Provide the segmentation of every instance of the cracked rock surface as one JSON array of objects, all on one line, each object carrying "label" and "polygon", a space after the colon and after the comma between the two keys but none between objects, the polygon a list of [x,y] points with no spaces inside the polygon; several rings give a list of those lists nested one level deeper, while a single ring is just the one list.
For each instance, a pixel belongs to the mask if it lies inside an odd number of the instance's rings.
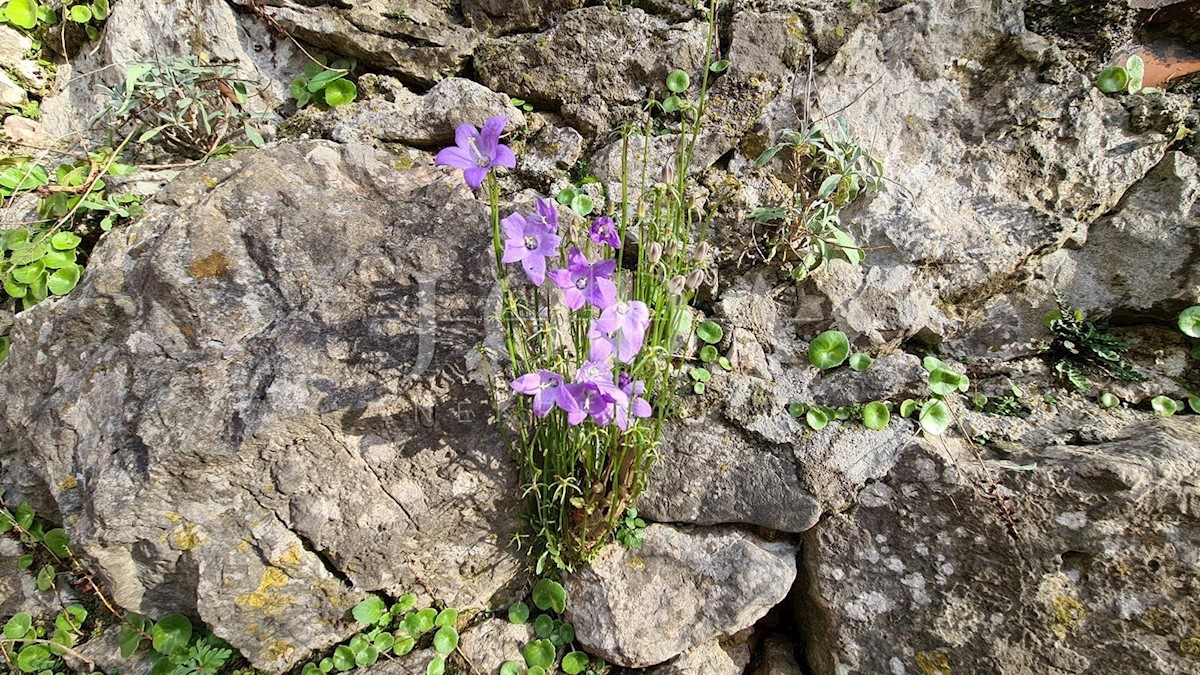
[{"label": "cracked rock surface", "polygon": [[85,282],[66,299],[22,314],[14,329],[14,349],[0,387],[2,483],[15,486],[45,513],[69,525],[73,548],[94,564],[121,605],[156,617],[176,611],[197,616],[263,669],[280,669],[352,632],[344,613],[365,591],[412,592],[459,607],[483,606],[516,576],[520,564],[506,546],[517,525],[516,470],[495,427],[480,423],[491,410],[469,355],[485,336],[483,306],[492,287],[487,251],[472,232],[486,228],[486,211],[460,184],[425,169],[392,170],[387,157],[362,146],[309,142],[281,146],[194,169],[159,196],[146,218],[97,247]]}]

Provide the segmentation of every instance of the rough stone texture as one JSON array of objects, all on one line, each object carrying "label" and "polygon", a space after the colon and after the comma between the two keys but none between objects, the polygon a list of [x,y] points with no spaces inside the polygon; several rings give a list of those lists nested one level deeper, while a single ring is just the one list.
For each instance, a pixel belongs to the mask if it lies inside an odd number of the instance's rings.
[{"label": "rough stone texture", "polygon": [[6,25],[0,27],[0,66],[9,67],[24,59],[32,46],[32,40],[12,27]]},{"label": "rough stone texture", "polygon": [[70,529],[72,544],[104,578],[118,604],[153,616],[180,611],[198,617],[261,668],[281,669],[354,630],[342,617],[363,591],[412,592],[462,608],[483,606],[517,574],[520,564],[506,548],[516,525],[516,473],[497,428],[481,423],[491,411],[479,374],[468,358],[483,339],[491,281],[490,248],[479,246],[487,211],[456,178],[432,169],[392,170],[389,157],[364,147],[310,142],[282,145],[192,169],[158,195],[144,220],[100,242],[79,288],[66,298],[23,312],[13,328],[13,350],[0,378],[0,483]]},{"label": "rough stone texture", "polygon": [[525,645],[537,639],[531,622],[519,625],[510,623],[507,619],[491,618],[471,627],[462,632],[459,649],[468,662],[478,671],[484,673],[497,673],[505,661],[525,662],[522,652]]},{"label": "rough stone texture", "polygon": [[584,139],[579,132],[568,126],[561,125],[561,121],[552,116],[534,113],[531,117],[530,130],[535,133],[528,143],[518,162],[517,170],[527,177],[548,186],[557,179],[564,177],[582,156]]},{"label": "rough stone texture", "polygon": [[[815,82],[820,101],[813,114],[820,117],[839,111],[863,146],[876,155],[894,180],[878,195],[842,215],[870,249],[865,265],[856,270],[843,265],[815,277],[819,294],[825,296],[836,325],[875,344],[903,340],[919,334],[942,337],[977,310],[976,300],[1016,286],[1026,260],[1048,253],[1118,205],[1122,195],[1160,161],[1166,146],[1158,134],[1135,135],[1128,130],[1129,115],[1117,100],[1106,97],[1047,40],[1023,31],[1021,3],[1005,1],[960,8],[925,0],[874,15],[854,29]],[[783,109],[803,108],[802,101],[790,101]],[[798,124],[782,116],[771,124]]]},{"label": "rough stone texture", "polygon": [[[356,58],[365,66],[395,74],[411,82],[427,86],[460,72],[481,38],[477,31],[457,24],[445,3],[431,0],[419,0],[397,6],[389,3],[372,3],[312,6],[304,2],[289,0],[272,0],[264,4],[267,13],[292,35],[303,42],[338,55]],[[233,0],[242,6],[248,5],[251,0]]]},{"label": "rough stone texture", "polygon": [[677,67],[695,74],[703,61],[706,26],[698,21],[670,24],[639,9],[624,9],[614,12],[605,7],[589,7],[566,13],[557,24],[546,32],[524,38],[492,41],[481,46],[475,53],[475,65],[481,81],[492,89],[533,102],[536,106],[557,108],[569,104],[584,104],[602,115],[604,106],[634,103],[663,88],[666,75]]},{"label": "rough stone texture", "polygon": [[11,78],[6,72],[0,71],[0,105],[7,106],[19,106],[27,100],[27,92]]},{"label": "rough stone texture", "polygon": [[732,528],[685,530],[654,524],[646,528],[644,547],[634,550],[617,545],[609,545],[592,564],[566,577],[568,596],[567,619],[574,625],[579,643],[588,651],[618,666],[643,667],[658,664],[715,637],[733,634],[753,624],[787,595],[795,578],[795,551],[790,543],[768,542]]},{"label": "rough stone texture", "polygon": [[763,642],[760,653],[760,664],[752,671],[752,675],[804,675],[804,671],[796,660],[797,645],[793,638],[781,636],[772,636]]},{"label": "rough stone texture", "polygon": [[493,34],[499,34],[540,29],[564,12],[580,8],[584,4],[584,0],[462,0],[462,11],[465,18],[472,27]]},{"label": "rough stone texture", "polygon": [[1196,587],[1200,525],[1196,514],[1200,421],[1193,417],[1147,422],[1125,429],[1117,440],[1093,445],[1055,445],[978,463],[975,452],[958,441],[911,444],[891,474],[862,492],[857,510],[832,517],[808,535],[804,546],[812,640],[807,651],[813,673],[957,672],[1036,673],[1121,672],[1183,673],[1196,671],[1200,593]]},{"label": "rough stone texture", "polygon": [[480,127],[490,117],[502,114],[509,117],[509,132],[525,126],[525,115],[512,105],[509,98],[470,80],[455,77],[442,80],[422,97],[405,90],[396,93],[392,100],[377,98],[352,104],[346,112],[331,111],[330,115],[340,116],[340,122],[332,129],[331,138],[340,142],[355,142],[373,138],[383,141],[404,143],[420,147],[453,144],[455,127],[466,121]]},{"label": "rough stone texture", "polygon": [[28,570],[19,568],[18,560],[26,552],[18,541],[4,534],[0,538],[0,617],[6,618],[25,611],[35,618],[49,617],[59,606],[52,592],[39,592],[36,588],[34,577]]},{"label": "rough stone texture", "polygon": [[691,648],[667,663],[648,670],[646,675],[742,675],[750,661],[751,656],[749,647],[745,640],[735,637],[723,640],[713,639]]}]

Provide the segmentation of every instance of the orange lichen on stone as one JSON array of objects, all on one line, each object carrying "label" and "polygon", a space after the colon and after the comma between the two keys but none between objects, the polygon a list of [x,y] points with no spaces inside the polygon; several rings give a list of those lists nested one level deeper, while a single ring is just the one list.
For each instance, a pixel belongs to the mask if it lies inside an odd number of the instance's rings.
[{"label": "orange lichen on stone", "polygon": [[215,251],[202,258],[198,258],[188,265],[187,272],[193,279],[205,279],[223,276],[227,276],[232,266],[231,261],[226,255],[220,252]]}]

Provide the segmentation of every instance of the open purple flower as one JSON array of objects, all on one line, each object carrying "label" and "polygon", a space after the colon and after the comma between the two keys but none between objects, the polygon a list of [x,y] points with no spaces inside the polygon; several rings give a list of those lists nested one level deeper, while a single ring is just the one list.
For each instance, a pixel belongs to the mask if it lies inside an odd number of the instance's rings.
[{"label": "open purple flower", "polygon": [[561,242],[561,237],[553,233],[549,226],[539,219],[526,217],[515,213],[501,221],[505,241],[502,262],[506,264],[520,262],[533,284],[540,287],[544,282],[546,275],[545,258],[558,255],[558,247]]},{"label": "open purple flower", "polygon": [[590,228],[589,233],[590,238],[595,242],[601,244],[606,244],[615,249],[621,249],[621,242],[613,219],[608,217],[599,217],[594,220]]},{"label": "open purple flower", "polygon": [[590,359],[579,366],[573,379],[573,383],[594,385],[604,394],[616,400],[625,398],[625,393],[614,383],[611,360],[594,360]]},{"label": "open purple flower", "polygon": [[545,417],[553,408],[558,401],[563,390],[563,378],[554,372],[546,370],[539,370],[535,373],[530,373],[518,378],[511,383],[513,390],[526,395],[533,395],[533,413],[539,417]]},{"label": "open purple flower", "polygon": [[559,406],[567,413],[568,423],[572,425],[577,425],[583,422],[586,418],[591,417],[596,424],[603,426],[613,421],[615,415],[614,406],[615,399],[610,395],[602,391],[598,385],[591,383],[572,383],[563,386],[562,393],[559,398]]},{"label": "open purple flower", "polygon": [[645,335],[650,323],[649,310],[645,303],[640,301],[616,302],[602,310],[600,317],[593,322],[587,337],[592,340],[589,359],[608,359],[615,353],[618,360],[627,364],[632,362],[642,347]]},{"label": "open purple flower", "polygon": [[591,265],[580,250],[573,247],[568,255],[568,268],[550,271],[548,276],[563,292],[563,303],[574,311],[580,309],[585,302],[603,310],[615,302],[616,296],[616,285],[610,278],[615,270],[616,264],[615,260],[603,260]]},{"label": "open purple flower", "polygon": [[630,418],[646,418],[651,416],[653,412],[649,402],[640,395],[645,393],[646,387],[643,381],[633,381],[631,376],[626,373],[621,373],[618,379],[621,391],[625,396],[624,402],[619,400],[614,403],[614,410],[615,422],[620,429],[626,430],[630,424]]},{"label": "open purple flower", "polygon": [[537,197],[536,200],[536,211],[537,215],[533,218],[547,225],[551,232],[557,232],[559,224],[558,219],[558,213],[556,208],[554,202]]},{"label": "open purple flower", "polygon": [[509,147],[498,142],[509,119],[504,115],[497,115],[487,120],[481,131],[467,122],[456,127],[455,139],[456,147],[445,148],[438,153],[435,159],[436,164],[464,170],[464,180],[471,189],[478,191],[489,169],[497,166],[514,168],[516,162],[515,155]]}]

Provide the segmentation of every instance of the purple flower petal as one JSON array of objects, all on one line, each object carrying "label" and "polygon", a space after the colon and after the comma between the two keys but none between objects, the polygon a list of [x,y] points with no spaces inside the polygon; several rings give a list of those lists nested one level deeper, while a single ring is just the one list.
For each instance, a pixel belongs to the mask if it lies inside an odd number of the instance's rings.
[{"label": "purple flower petal", "polygon": [[530,373],[517,378],[512,381],[510,385],[513,390],[523,394],[532,394],[539,390],[541,383],[541,376],[537,373]]},{"label": "purple flower petal", "polygon": [[479,134],[478,146],[481,153],[482,153],[490,158],[494,158],[500,138],[508,122],[508,117],[502,114],[489,118],[485,123]]},{"label": "purple flower petal", "polygon": [[548,274],[548,278],[559,288],[563,290],[574,289],[574,284],[570,272],[566,269],[553,269]]},{"label": "purple flower petal", "polygon": [[501,227],[506,239],[522,239],[524,236],[525,218],[516,212],[501,221]]},{"label": "purple flower petal", "polygon": [[436,165],[447,166],[459,169],[467,169],[475,166],[475,162],[471,157],[468,150],[458,147],[447,147],[438,152],[435,158]]},{"label": "purple flower petal", "polygon": [[616,300],[616,286],[611,280],[604,278],[597,278],[594,286],[590,288],[591,292],[588,300],[594,306],[603,310],[613,304]]},{"label": "purple flower petal", "polygon": [[514,168],[516,165],[516,158],[514,153],[509,146],[501,144],[495,148],[492,166],[497,166],[509,168]]},{"label": "purple flower petal", "polygon": [[472,140],[477,139],[479,135],[479,130],[473,124],[467,123],[462,123],[455,128],[455,144],[464,151],[468,151]]},{"label": "purple flower petal", "polygon": [[[522,261],[523,267],[531,282],[536,286],[541,286],[545,280],[545,257],[538,255],[528,255]],[[526,249],[526,253],[533,253]]]},{"label": "purple flower petal", "polygon": [[616,260],[603,260],[596,263],[592,266],[592,272],[595,276],[607,278],[611,276],[615,270],[616,266]]},{"label": "purple flower petal", "polygon": [[565,306],[574,311],[579,310],[585,303],[585,299],[583,293],[577,289],[573,285],[564,291],[562,300]]},{"label": "purple flower petal", "polygon": [[464,178],[468,186],[473,190],[478,190],[481,186],[484,179],[488,171],[488,167],[473,166],[464,170]]}]

